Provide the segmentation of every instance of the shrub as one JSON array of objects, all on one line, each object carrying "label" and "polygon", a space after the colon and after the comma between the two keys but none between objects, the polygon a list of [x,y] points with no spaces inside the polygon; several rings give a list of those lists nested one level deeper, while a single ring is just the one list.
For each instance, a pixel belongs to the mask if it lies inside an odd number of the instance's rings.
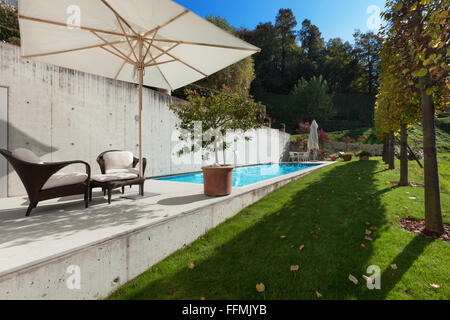
[{"label": "shrub", "polygon": [[348,136],[342,138],[342,142],[347,143],[345,144],[351,143],[355,143],[356,141],[356,140]]},{"label": "shrub", "polygon": [[363,157],[367,156],[368,157],[372,156],[371,155],[371,153],[367,151],[363,150],[359,151],[357,154],[356,152],[356,156]]},{"label": "shrub", "polygon": [[364,136],[360,135],[357,140],[359,141],[357,142],[362,142],[362,143],[367,141],[367,140]]},{"label": "shrub", "polygon": [[310,133],[311,128],[309,123],[308,122],[304,123],[303,122],[299,122],[298,125],[298,129],[295,131],[300,134],[303,133]]},{"label": "shrub", "polygon": [[330,142],[330,139],[327,133],[322,129],[321,128],[318,132],[319,144],[322,145],[326,144],[326,143]]}]

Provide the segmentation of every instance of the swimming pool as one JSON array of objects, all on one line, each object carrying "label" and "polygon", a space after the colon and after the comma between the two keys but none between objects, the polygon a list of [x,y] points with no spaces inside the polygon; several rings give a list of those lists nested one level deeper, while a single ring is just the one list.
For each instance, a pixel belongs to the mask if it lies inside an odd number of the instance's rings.
[{"label": "swimming pool", "polygon": [[[269,164],[235,168],[233,171],[233,187],[242,187],[262,181],[274,178],[295,172],[301,171],[313,167],[320,165],[318,164],[308,164],[286,163],[280,164]],[[155,179],[164,181],[181,182],[199,184],[203,184],[203,173],[196,173],[190,174],[168,177],[166,177]]]}]

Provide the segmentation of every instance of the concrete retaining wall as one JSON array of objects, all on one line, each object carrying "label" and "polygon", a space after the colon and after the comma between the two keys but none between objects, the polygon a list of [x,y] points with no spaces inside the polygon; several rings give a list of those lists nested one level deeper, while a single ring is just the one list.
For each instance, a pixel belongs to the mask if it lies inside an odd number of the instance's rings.
[{"label": "concrete retaining wall", "polygon": [[[106,150],[115,149],[124,149],[138,153],[137,89],[136,85],[23,59],[20,56],[20,48],[7,44],[0,43],[0,86],[8,87],[9,97],[8,124],[8,150],[23,147],[31,149],[45,161],[57,161],[79,159],[89,162],[95,174],[99,172],[98,166],[95,161],[98,154]],[[173,159],[177,141],[173,141],[173,133],[177,119],[168,107],[171,103],[182,102],[177,99],[150,89],[144,88],[144,156],[148,158],[147,176],[160,176],[200,170],[202,164],[182,163]],[[281,161],[288,147],[290,136],[277,130],[265,128],[252,133],[256,137],[249,142],[239,141],[234,149],[228,151],[225,158],[228,163],[242,165]],[[8,196],[24,195],[25,191],[17,175],[9,167],[8,180]]]}]

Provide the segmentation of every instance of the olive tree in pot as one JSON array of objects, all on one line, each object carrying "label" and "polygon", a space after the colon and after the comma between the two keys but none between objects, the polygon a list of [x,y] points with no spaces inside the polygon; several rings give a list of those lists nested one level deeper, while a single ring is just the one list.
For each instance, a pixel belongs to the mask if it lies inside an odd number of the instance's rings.
[{"label": "olive tree in pot", "polygon": [[232,188],[232,177],[234,166],[229,164],[219,164],[219,151],[225,152],[238,138],[234,138],[232,142],[227,141],[227,133],[233,133],[238,137],[249,138],[244,135],[249,130],[260,127],[264,118],[264,108],[260,103],[256,103],[253,99],[230,91],[225,86],[219,93],[207,97],[199,95],[196,91],[187,89],[185,93],[187,97],[187,103],[171,105],[171,109],[181,121],[176,125],[180,132],[179,139],[188,145],[178,151],[178,155],[194,152],[202,152],[202,160],[208,160],[212,152],[214,156],[214,164],[202,167],[204,178],[204,191],[207,196],[225,196],[231,194]]}]

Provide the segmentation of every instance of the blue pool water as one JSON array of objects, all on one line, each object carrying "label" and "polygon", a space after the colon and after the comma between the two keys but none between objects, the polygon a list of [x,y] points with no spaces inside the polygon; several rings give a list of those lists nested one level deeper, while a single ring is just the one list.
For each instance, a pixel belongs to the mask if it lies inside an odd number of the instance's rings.
[{"label": "blue pool water", "polygon": [[[310,164],[284,163],[282,164],[274,164],[260,165],[245,167],[235,168],[233,172],[233,187],[242,187],[262,181],[310,168],[319,165],[317,164]],[[195,173],[193,174],[189,174],[169,177],[159,178],[155,180],[160,180],[176,182],[183,182],[188,183],[203,184],[203,173]]]}]

